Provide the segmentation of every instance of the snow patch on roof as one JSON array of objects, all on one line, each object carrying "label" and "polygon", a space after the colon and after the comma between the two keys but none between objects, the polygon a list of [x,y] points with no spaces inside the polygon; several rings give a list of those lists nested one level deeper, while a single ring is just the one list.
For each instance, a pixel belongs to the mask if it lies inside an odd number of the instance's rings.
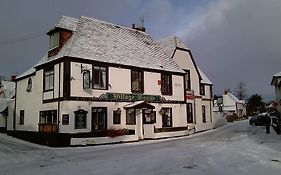
[{"label": "snow patch on roof", "polygon": [[208,84],[212,85],[213,84],[208,78],[202,71],[199,67],[198,69],[200,74],[202,78],[201,83]]},{"label": "snow patch on roof", "polygon": [[186,47],[184,43],[176,36],[172,36],[167,38],[166,38],[162,40],[158,41],[158,44],[163,48],[167,55],[169,55],[171,58],[173,54],[175,49],[178,48],[180,48],[190,50],[190,49]]},{"label": "snow patch on roof", "polygon": [[77,24],[79,20],[79,19],[66,16],[62,16],[59,22],[50,29],[49,32],[55,29],[56,28],[60,28],[69,30],[74,31],[75,31]]},{"label": "snow patch on roof", "polygon": [[163,50],[147,33],[126,27],[101,21],[91,18],[82,16],[80,17],[75,30],[72,36],[65,44],[58,54],[49,58],[45,57],[37,66],[65,56],[80,58],[101,62],[125,65],[136,67],[153,69],[172,72],[185,73],[171,58],[167,56]]}]

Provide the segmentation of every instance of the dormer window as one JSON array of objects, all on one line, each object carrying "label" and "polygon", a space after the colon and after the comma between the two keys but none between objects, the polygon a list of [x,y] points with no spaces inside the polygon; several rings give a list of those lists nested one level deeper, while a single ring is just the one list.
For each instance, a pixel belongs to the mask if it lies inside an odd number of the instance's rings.
[{"label": "dormer window", "polygon": [[59,34],[61,33],[58,32],[56,32],[50,35],[50,50],[51,50],[59,46]]}]

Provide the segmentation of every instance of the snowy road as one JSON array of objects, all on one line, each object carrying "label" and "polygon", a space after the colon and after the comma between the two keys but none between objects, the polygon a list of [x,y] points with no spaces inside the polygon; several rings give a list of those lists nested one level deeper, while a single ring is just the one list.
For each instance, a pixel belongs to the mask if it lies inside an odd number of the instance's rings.
[{"label": "snowy road", "polygon": [[198,175],[202,174],[215,175],[238,175],[249,174],[262,175],[266,174],[271,175],[281,175],[281,137],[273,133],[266,135],[264,127],[249,126],[247,121],[233,123],[218,129],[186,137],[152,141],[145,141],[134,143],[75,148],[50,148],[42,146],[38,146],[11,138],[4,135],[0,135],[0,175],[32,175],[38,174],[42,175],[47,174],[87,175],[118,174],[122,175],[127,174],[143,174],[147,175],[166,174],[181,174]]}]

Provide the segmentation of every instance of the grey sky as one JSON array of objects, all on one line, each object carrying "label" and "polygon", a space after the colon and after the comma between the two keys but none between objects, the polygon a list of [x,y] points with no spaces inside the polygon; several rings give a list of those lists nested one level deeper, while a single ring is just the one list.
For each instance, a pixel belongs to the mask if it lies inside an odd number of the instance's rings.
[{"label": "grey sky", "polygon": [[19,75],[38,62],[48,52],[48,36],[45,34],[51,26],[55,24],[62,15],[74,17],[87,16],[122,25],[129,26],[133,23],[140,23],[139,17],[144,17],[146,30],[153,38],[157,40],[173,35],[177,35],[186,43],[187,47],[191,48],[196,62],[214,84],[214,93],[221,94],[225,88],[235,89],[239,81],[244,81],[247,86],[247,94],[259,93],[265,98],[274,98],[274,89],[269,85],[273,74],[281,71],[281,48],[281,37],[280,33],[281,29],[281,0],[179,0],[175,1],[169,0],[80,0],[50,0],[46,1],[32,0],[19,1],[13,0],[2,0],[0,3],[0,18],[1,22],[0,33],[0,51],[1,55],[0,62],[0,75],[4,75],[9,76],[15,72]]}]

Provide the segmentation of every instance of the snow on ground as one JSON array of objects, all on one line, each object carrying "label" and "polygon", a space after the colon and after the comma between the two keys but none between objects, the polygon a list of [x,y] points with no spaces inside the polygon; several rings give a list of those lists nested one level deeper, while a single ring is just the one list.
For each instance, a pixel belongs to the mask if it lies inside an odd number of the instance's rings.
[{"label": "snow on ground", "polygon": [[51,148],[37,145],[22,141],[0,134],[0,175],[11,175],[60,174],[76,175],[105,174],[147,174],[180,174],[201,175],[199,174],[220,175],[254,174],[261,175],[267,174],[274,175],[281,174],[281,137],[273,131],[269,134],[265,134],[265,127],[261,127],[248,125],[248,121],[241,121],[213,130],[185,137],[159,140],[153,140],[122,144],[107,145],[69,148]]}]

